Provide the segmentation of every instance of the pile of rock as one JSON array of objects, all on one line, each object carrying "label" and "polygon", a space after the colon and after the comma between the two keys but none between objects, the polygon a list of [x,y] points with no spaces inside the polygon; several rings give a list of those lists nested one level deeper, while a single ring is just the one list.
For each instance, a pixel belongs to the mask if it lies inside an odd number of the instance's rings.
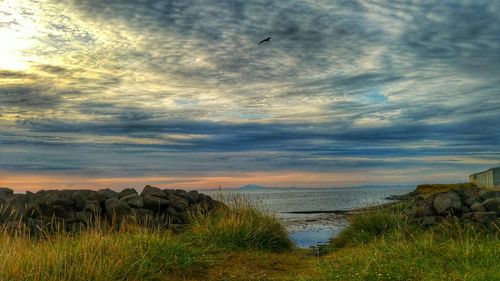
[{"label": "pile of rock", "polygon": [[97,191],[89,190],[43,190],[35,193],[29,192],[25,194],[14,194],[13,190],[6,188],[0,188],[0,225],[9,229],[15,229],[24,228],[31,232],[38,232],[42,230],[52,229],[57,226],[66,230],[75,230],[93,224],[98,218],[100,222],[118,224],[125,219],[133,219],[139,222],[153,222],[165,227],[178,227],[189,222],[189,212],[193,210],[210,211],[214,209],[218,203],[209,196],[195,191],[187,192],[183,190],[162,189],[147,185],[140,194],[134,189],[125,189],[119,192],[108,189],[102,189]]},{"label": "pile of rock", "polygon": [[439,223],[444,217],[456,217],[462,219],[473,221],[484,224],[490,224],[495,221],[500,217],[500,191],[482,190],[478,188],[469,188],[465,189],[461,188],[446,192],[433,194],[425,198],[421,196],[414,196],[405,212],[409,217],[418,218],[423,226],[427,226]]}]

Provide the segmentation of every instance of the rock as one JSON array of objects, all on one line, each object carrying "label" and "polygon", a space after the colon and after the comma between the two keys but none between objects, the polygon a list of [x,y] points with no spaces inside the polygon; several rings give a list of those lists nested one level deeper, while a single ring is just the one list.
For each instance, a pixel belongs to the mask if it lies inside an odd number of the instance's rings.
[{"label": "rock", "polygon": [[493,198],[485,200],[482,204],[488,211],[492,212],[496,212],[500,214],[500,197],[496,197],[498,198]]},{"label": "rock", "polygon": [[482,204],[478,202],[475,203],[470,206],[471,211],[478,212],[485,212],[486,210]]},{"label": "rock", "polygon": [[70,207],[71,203],[69,199],[69,198],[62,197],[56,196],[51,196],[46,202],[48,206],[49,206],[52,208],[56,206],[62,206],[66,208]]},{"label": "rock", "polygon": [[77,211],[74,215],[74,220],[77,221],[83,222],[87,224],[90,224],[93,218],[93,213],[82,211],[78,212]]},{"label": "rock", "polygon": [[189,204],[188,200],[176,195],[170,195],[169,198],[170,206],[171,206],[177,210],[179,211],[186,210],[188,207],[189,209]]},{"label": "rock", "polygon": [[465,199],[464,202],[466,205],[471,206],[475,203],[479,203],[483,201],[481,199],[478,195],[474,195],[472,196],[471,196]]},{"label": "rock", "polygon": [[144,196],[143,197],[143,208],[148,209],[154,212],[159,212],[162,210],[167,208],[170,202],[166,199],[150,195],[146,195]]},{"label": "rock", "polygon": [[131,213],[132,212],[130,207],[127,203],[116,198],[111,198],[105,201],[105,209],[108,216],[108,218],[120,218],[125,216]]},{"label": "rock", "polygon": [[29,201],[26,195],[20,194],[13,194],[4,201],[5,206],[5,210],[0,214],[0,221],[11,220],[18,220],[25,216],[26,212],[26,207]]},{"label": "rock", "polygon": [[120,199],[121,199],[128,196],[133,195],[138,195],[138,193],[135,189],[129,188],[123,190],[118,193]]},{"label": "rock", "polygon": [[79,210],[83,210],[83,209],[88,198],[84,192],[80,191],[75,191],[71,196],[71,203]]},{"label": "rock", "polygon": [[496,219],[496,212],[475,212],[473,216],[474,221],[485,224],[489,224],[490,223]]},{"label": "rock", "polygon": [[134,208],[142,208],[144,205],[143,201],[143,197],[136,194],[132,194],[119,199],[129,204],[129,206],[133,207]]},{"label": "rock", "polygon": [[192,201],[193,200],[195,201],[191,203],[194,203],[198,201],[198,195],[199,197],[198,193],[199,194],[197,190],[191,190],[193,191],[189,191],[188,193],[190,197],[191,199],[192,197]]},{"label": "rock", "polygon": [[484,200],[490,199],[493,198],[500,197],[500,191],[482,190],[480,191],[479,192],[479,196]]},{"label": "rock", "polygon": [[181,198],[185,199],[186,201],[190,203],[194,203],[195,201],[195,200],[189,193],[184,190],[177,189],[176,191],[175,189],[174,195]]},{"label": "rock", "polygon": [[50,206],[52,210],[53,215],[60,218],[68,218],[68,214],[69,210],[66,206],[62,205],[54,205]]},{"label": "rock", "polygon": [[141,208],[135,208],[137,209],[132,209],[133,214],[139,221],[150,220],[154,217],[154,212],[150,210]]},{"label": "rock", "polygon": [[5,199],[10,196],[13,195],[13,190],[9,188],[2,187],[1,189],[0,187],[0,199]]},{"label": "rock", "polygon": [[417,218],[422,217],[432,216],[436,215],[436,212],[434,211],[432,198],[426,200],[415,203],[415,204],[413,208],[413,214],[412,216]]},{"label": "rock", "polygon": [[98,201],[96,200],[89,200],[91,201],[86,201],[84,205],[83,210],[84,212],[88,212],[94,214],[98,213],[101,211],[101,207]]},{"label": "rock", "polygon": [[472,211],[471,210],[467,205],[463,204],[460,210],[462,214],[463,213],[467,213]]},{"label": "rock", "polygon": [[474,212],[469,212],[467,213],[463,213],[462,216],[463,219],[472,220],[474,215]]},{"label": "rock", "polygon": [[[0,187],[0,229],[33,232],[46,233],[62,230],[79,230],[93,223],[96,218],[106,216],[110,219],[117,219],[118,224],[122,219],[136,217],[142,220],[146,226],[159,227],[165,227],[173,223],[184,224],[189,223],[189,209],[194,206],[205,206],[207,211],[213,210],[217,202],[208,196],[194,191],[187,192],[183,190],[163,190],[147,185],[139,196],[134,189],[127,189],[117,192],[107,189],[102,189],[98,191],[88,190],[41,190],[35,193],[31,192],[24,194],[16,194],[10,189]],[[105,219],[104,223],[111,223]]]},{"label": "rock", "polygon": [[446,192],[448,193],[443,193],[439,194],[435,197],[433,202],[433,206],[435,210],[438,214],[446,214],[455,212],[460,211],[460,210],[462,206],[461,199],[459,195],[453,192]]},{"label": "rock", "polygon": [[101,189],[97,191],[98,194],[107,199],[116,198],[120,197],[119,196],[118,193],[108,188],[104,189]]},{"label": "rock", "polygon": [[167,193],[164,192],[159,188],[148,185],[142,190],[141,195],[141,196],[145,196],[148,195],[165,199],[168,199]]},{"label": "rock", "polygon": [[423,217],[420,221],[420,226],[426,228],[439,224],[442,220],[442,218],[440,217],[433,216],[429,216],[427,217]]}]

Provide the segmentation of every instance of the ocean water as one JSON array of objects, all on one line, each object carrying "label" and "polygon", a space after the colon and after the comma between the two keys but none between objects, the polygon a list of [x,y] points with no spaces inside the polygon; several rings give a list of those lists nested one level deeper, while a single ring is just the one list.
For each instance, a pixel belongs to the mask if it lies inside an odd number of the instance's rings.
[{"label": "ocean water", "polygon": [[[278,217],[282,219],[289,233],[290,237],[298,246],[303,248],[325,243],[340,232],[344,228],[348,225],[346,220],[342,220],[341,216],[322,214],[321,211],[348,210],[377,205],[389,202],[385,198],[391,195],[399,195],[407,193],[415,189],[412,187],[359,187],[357,188],[305,189],[280,189],[258,190],[248,190],[244,191],[238,190],[204,191],[207,194],[216,197],[221,194],[225,197],[237,196],[243,196],[255,202],[265,210],[276,213]],[[304,212],[313,211],[319,213],[311,214],[290,213],[293,212]]]},{"label": "ocean water", "polygon": [[384,199],[390,195],[400,195],[412,191],[414,187],[385,187],[367,188],[343,188],[317,189],[276,189],[262,190],[240,191],[241,190],[203,191],[209,195],[216,196],[220,193],[225,196],[231,196],[239,194],[257,202],[267,210],[279,213],[310,211],[348,210],[381,204],[389,201]]}]

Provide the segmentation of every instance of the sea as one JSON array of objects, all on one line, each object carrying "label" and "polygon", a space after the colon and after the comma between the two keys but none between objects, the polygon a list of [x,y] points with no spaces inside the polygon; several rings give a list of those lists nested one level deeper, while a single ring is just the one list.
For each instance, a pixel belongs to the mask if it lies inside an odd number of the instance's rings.
[{"label": "sea", "polygon": [[302,188],[298,189],[284,188],[266,188],[251,190],[228,189],[204,191],[208,195],[218,198],[222,197],[228,199],[235,196],[244,197],[253,202],[260,208],[265,211],[274,213],[284,224],[292,241],[300,248],[314,247],[326,243],[337,235],[349,224],[345,216],[330,213],[334,211],[345,211],[382,204],[390,201],[385,198],[391,195],[401,195],[414,190],[415,186],[403,186],[375,187],[366,187],[330,188]]}]

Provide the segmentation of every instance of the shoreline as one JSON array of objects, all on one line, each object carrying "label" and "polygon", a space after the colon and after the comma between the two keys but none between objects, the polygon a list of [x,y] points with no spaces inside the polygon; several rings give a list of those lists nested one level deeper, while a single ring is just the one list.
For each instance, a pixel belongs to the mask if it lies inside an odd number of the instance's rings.
[{"label": "shoreline", "polygon": [[343,213],[301,213],[302,216],[284,217],[279,217],[279,219],[283,224],[289,236],[299,248],[304,248],[317,247],[329,243],[330,240],[340,234],[341,231],[345,229],[348,225],[347,215]]}]

